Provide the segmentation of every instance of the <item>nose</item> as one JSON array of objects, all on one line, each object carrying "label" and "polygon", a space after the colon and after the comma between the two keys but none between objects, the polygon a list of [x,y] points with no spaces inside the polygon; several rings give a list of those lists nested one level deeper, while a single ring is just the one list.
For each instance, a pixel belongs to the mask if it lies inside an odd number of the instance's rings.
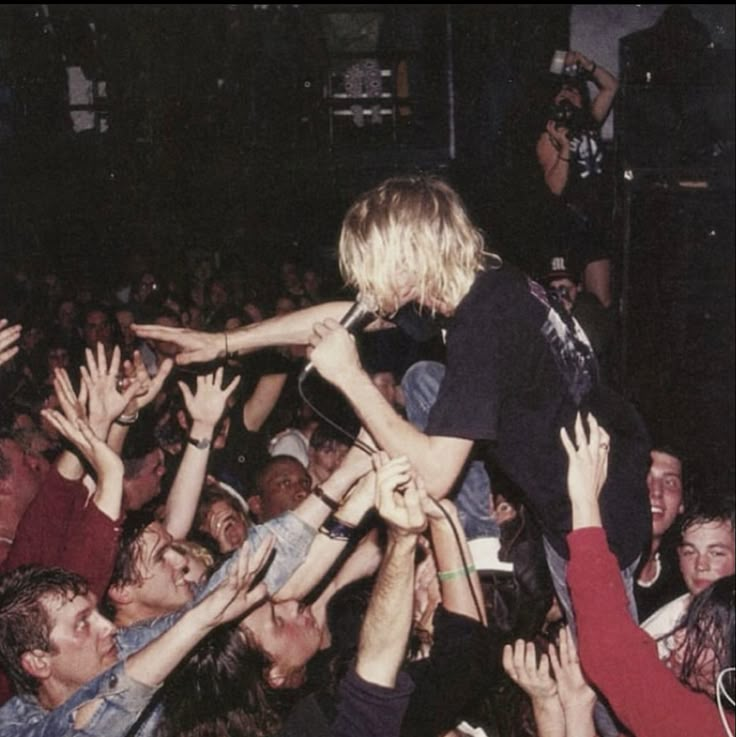
[{"label": "nose", "polygon": [[654,497],[657,498],[662,496],[663,490],[663,486],[660,480],[652,478],[648,478],[647,483],[650,497]]},{"label": "nose", "polygon": [[186,556],[173,548],[169,548],[165,554],[166,562],[176,571],[184,570],[187,566],[187,561]]},{"label": "nose", "polygon": [[95,624],[99,631],[101,637],[111,637],[115,635],[117,631],[117,627],[108,619],[98,612],[96,610],[91,617],[94,619]]},{"label": "nose", "polygon": [[696,570],[701,571],[708,571],[710,567],[709,564],[708,555],[698,554],[696,558]]}]

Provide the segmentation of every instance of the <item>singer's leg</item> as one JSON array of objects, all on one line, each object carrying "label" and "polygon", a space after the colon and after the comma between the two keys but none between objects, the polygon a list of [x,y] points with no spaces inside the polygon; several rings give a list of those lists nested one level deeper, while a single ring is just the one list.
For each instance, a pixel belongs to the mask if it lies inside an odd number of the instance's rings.
[{"label": "singer's leg", "polygon": [[[458,510],[458,514],[468,539],[484,537],[498,537],[500,533],[497,523],[490,517],[491,501],[491,484],[483,463],[479,461],[471,461],[466,467],[455,486],[457,493],[454,500]],[[411,366],[405,374],[401,383],[405,398],[407,417],[409,421],[421,430],[425,429],[431,408],[436,400],[441,383],[445,373],[445,368],[442,364],[431,361],[422,361]]]}]

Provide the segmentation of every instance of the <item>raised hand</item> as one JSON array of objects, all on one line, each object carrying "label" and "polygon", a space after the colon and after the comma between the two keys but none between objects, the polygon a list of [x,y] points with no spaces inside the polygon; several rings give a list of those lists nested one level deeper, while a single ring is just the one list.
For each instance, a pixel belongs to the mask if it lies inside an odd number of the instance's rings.
[{"label": "raised hand", "polygon": [[86,365],[81,367],[82,382],[88,392],[88,413],[90,426],[100,438],[107,438],[110,426],[115,419],[121,415],[139,389],[138,380],[133,380],[122,392],[118,391],[118,374],[120,367],[121,354],[118,346],[114,347],[109,366],[106,358],[104,346],[98,342],[97,347],[97,356],[89,349],[85,349]]},{"label": "raised hand", "polygon": [[98,478],[117,473],[122,477],[123,469],[123,463],[119,456],[102,440],[95,434],[89,422],[82,417],[70,418],[55,410],[45,409],[40,413],[56,430],[79,450],[92,467]]},{"label": "raised hand", "polygon": [[225,356],[225,336],[221,333],[209,333],[183,328],[178,328],[155,325],[141,325],[133,324],[132,329],[138,337],[149,340],[173,343],[179,350],[176,356],[176,363],[180,365],[201,362],[207,362]]},{"label": "raised hand", "polygon": [[538,661],[534,643],[518,639],[513,645],[504,645],[502,661],[504,669],[511,679],[519,686],[534,700],[558,699],[558,690],[556,682],[551,675],[549,658],[546,654],[542,654]]},{"label": "raised hand", "polygon": [[565,711],[576,709],[588,710],[588,717],[592,718],[592,712],[596,698],[595,693],[584,678],[574,640],[567,627],[563,627],[560,632],[558,649],[551,645],[549,655],[552,668],[557,684],[557,689],[562,706]]},{"label": "raised hand", "polygon": [[187,409],[194,425],[198,424],[213,428],[221,418],[229,398],[240,383],[240,376],[235,377],[226,387],[222,387],[224,370],[221,366],[214,373],[197,377],[195,395],[184,382],[178,382]]},{"label": "raised hand", "polygon": [[573,529],[584,526],[601,526],[598,498],[607,476],[610,438],[607,432],[600,426],[592,415],[588,415],[589,434],[587,438],[581,416],[578,412],[575,424],[575,444],[570,438],[566,430],[562,428],[560,434],[563,445],[568,455],[569,463],[567,479],[568,491],[573,511]]},{"label": "raised hand", "polygon": [[15,344],[20,337],[22,330],[22,326],[18,325],[8,326],[8,319],[0,319],[0,366],[7,362],[17,354],[19,347]]},{"label": "raised hand", "polygon": [[173,361],[167,357],[158,368],[157,372],[154,377],[149,376],[139,351],[135,349],[132,360],[123,361],[123,388],[130,386],[134,381],[138,381],[138,390],[124,410],[124,414],[133,414],[152,402],[160,392],[174,365]]},{"label": "raised hand", "polygon": [[387,453],[382,452],[373,456],[376,467],[376,507],[380,515],[388,525],[390,532],[399,537],[416,536],[427,528],[427,520],[424,508],[426,504],[427,494],[423,484],[416,482],[409,459],[403,456],[389,460]]}]

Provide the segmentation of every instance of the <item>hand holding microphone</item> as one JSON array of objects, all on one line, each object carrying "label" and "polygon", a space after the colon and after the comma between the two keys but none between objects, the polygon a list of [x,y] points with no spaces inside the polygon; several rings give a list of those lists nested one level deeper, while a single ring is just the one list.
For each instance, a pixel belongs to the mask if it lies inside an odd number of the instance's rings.
[{"label": "hand holding microphone", "polygon": [[[337,324],[334,320],[328,320],[323,323],[317,323],[314,327],[314,332],[309,341],[313,351],[329,337],[335,333],[338,327],[343,327],[349,335],[345,339],[349,341],[349,346],[343,342],[341,346],[337,337],[332,339],[333,345],[340,346],[336,353],[336,358],[339,357],[334,366],[336,372],[346,367],[350,360],[354,360],[359,364],[355,347],[350,335],[357,333],[375,318],[373,312],[361,301],[356,301]],[[311,359],[301,372],[299,378],[300,384],[312,372],[314,365]],[[330,376],[325,375],[326,380],[331,380]],[[350,356],[346,355],[349,350]]]}]

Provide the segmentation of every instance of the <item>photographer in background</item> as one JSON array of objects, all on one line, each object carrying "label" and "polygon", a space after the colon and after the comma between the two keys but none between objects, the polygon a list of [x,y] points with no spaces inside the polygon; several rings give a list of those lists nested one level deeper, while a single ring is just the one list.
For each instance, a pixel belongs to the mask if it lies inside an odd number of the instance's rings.
[{"label": "photographer in background", "polygon": [[[550,71],[559,76],[559,83],[550,103],[543,130],[539,136],[536,147],[537,160],[543,171],[546,187],[555,199],[545,231],[549,236],[550,255],[563,255],[574,272],[580,274],[584,290],[596,297],[605,308],[610,307],[612,300],[610,270],[611,262],[605,245],[602,204],[605,200],[600,195],[603,156],[600,137],[600,127],[610,111],[618,86],[618,81],[611,73],[576,51],[558,52],[554,55]],[[588,87],[589,80],[598,88],[598,94],[591,100]]]}]

